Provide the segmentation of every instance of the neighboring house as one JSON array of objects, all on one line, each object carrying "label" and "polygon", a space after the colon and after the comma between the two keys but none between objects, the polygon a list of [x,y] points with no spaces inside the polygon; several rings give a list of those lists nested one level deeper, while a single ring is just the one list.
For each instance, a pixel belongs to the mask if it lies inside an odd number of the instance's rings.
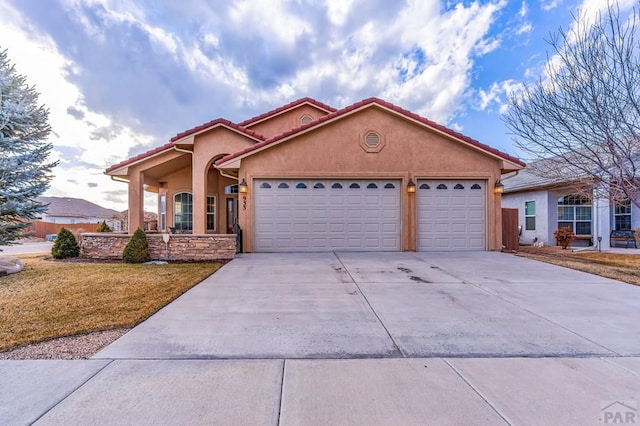
[{"label": "neighboring house", "polygon": [[504,191],[502,198],[502,207],[518,209],[521,230],[520,243],[525,244],[541,242],[547,245],[556,245],[554,233],[559,227],[568,227],[572,229],[577,238],[573,245],[580,246],[597,245],[600,236],[600,249],[610,248],[610,234],[612,230],[635,229],[640,228],[640,210],[629,201],[622,203],[610,203],[608,199],[598,198],[597,195],[585,196],[585,190],[577,191],[575,182],[564,181],[558,178],[544,178],[536,175],[528,167],[514,176],[507,176],[503,179]]},{"label": "neighboring house", "polygon": [[[148,231],[154,231],[158,229],[157,225],[158,217],[157,213],[145,211],[144,214],[144,225],[142,229]],[[118,218],[122,224],[122,231],[128,232],[128,209],[118,214]]]},{"label": "neighboring house", "polygon": [[115,210],[105,208],[83,199],[64,197],[37,197],[37,201],[48,205],[47,211],[39,219],[44,222],[63,224],[100,223],[104,221],[115,231],[121,231],[121,222],[118,218],[119,213]]},{"label": "neighboring house", "polygon": [[158,193],[159,230],[200,234],[233,233],[235,223],[241,227],[244,252],[353,250],[362,251],[388,251],[499,250],[501,246],[501,175],[524,168],[524,162],[422,117],[377,98],[370,98],[339,110],[309,98],[304,98],[238,124],[222,119],[217,119],[176,135],[169,143],[108,168],[106,174],[129,182],[129,231],[143,224],[143,196],[145,190]]}]

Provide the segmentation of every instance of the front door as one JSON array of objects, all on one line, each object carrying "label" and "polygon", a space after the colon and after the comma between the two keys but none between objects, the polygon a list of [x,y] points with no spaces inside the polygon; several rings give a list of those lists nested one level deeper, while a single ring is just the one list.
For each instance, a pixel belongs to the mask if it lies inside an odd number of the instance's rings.
[{"label": "front door", "polygon": [[227,233],[232,235],[234,226],[237,222],[237,198],[226,198],[227,212]]}]

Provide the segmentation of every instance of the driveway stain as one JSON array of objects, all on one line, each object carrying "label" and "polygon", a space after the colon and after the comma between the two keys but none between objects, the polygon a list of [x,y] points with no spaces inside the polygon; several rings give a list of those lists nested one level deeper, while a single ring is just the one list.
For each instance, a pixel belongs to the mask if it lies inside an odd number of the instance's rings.
[{"label": "driveway stain", "polygon": [[431,283],[431,281],[427,280],[424,279],[418,276],[411,276],[409,277],[412,281],[416,282],[427,283]]},{"label": "driveway stain", "polygon": [[413,271],[411,269],[404,267],[397,267],[398,270],[405,273],[412,273]]}]

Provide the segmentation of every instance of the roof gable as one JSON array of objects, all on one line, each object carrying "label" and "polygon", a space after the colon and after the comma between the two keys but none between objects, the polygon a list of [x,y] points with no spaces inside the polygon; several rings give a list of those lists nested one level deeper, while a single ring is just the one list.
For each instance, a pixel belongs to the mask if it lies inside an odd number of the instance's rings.
[{"label": "roof gable", "polygon": [[256,140],[264,140],[265,138],[259,134],[242,126],[225,119],[219,118],[216,119],[180,133],[179,133],[170,139],[171,142],[175,143],[186,137],[196,135],[210,130],[216,127],[225,127],[231,130],[242,134]]},{"label": "roof gable", "polygon": [[308,97],[304,97],[295,101],[249,119],[239,123],[240,126],[245,127],[249,127],[265,121],[284,113],[298,108],[304,105],[310,105],[328,114],[336,111],[336,109],[330,106]]},{"label": "roof gable", "polygon": [[172,138],[169,143],[145,152],[116,164],[106,169],[104,173],[109,174],[122,168],[145,160],[167,151],[173,150],[175,145],[186,138],[195,136],[202,133],[207,132],[215,128],[222,127],[247,137],[255,141],[261,141],[266,139],[263,136],[251,130],[246,129],[236,124],[221,118],[203,124],[178,134]]},{"label": "roof gable", "polygon": [[225,157],[217,161],[216,164],[221,166],[230,161],[239,159],[256,153],[319,127],[366,108],[374,106],[385,109],[400,116],[436,131],[450,138],[452,138],[489,155],[511,162],[520,167],[524,167],[525,163],[516,158],[437,123],[390,103],[378,98],[368,98],[319,118],[313,121],[270,138],[245,149]]}]

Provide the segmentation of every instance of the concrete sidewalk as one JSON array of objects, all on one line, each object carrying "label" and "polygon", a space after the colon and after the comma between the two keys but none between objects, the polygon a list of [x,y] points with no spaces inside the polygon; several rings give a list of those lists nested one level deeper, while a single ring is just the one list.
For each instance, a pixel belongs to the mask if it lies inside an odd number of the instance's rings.
[{"label": "concrete sidewalk", "polygon": [[315,253],[307,254],[252,254],[239,257],[88,361],[0,361],[0,424],[245,424],[250,425],[403,424],[603,424],[619,418],[639,422],[640,369],[640,288],[630,285],[501,253]]},{"label": "concrete sidewalk", "polygon": [[[640,397],[640,357],[628,358],[443,358],[320,360],[168,360],[0,361],[0,423],[5,424],[72,424],[155,425],[164,424],[313,425],[512,424],[596,425],[608,413],[632,415]],[[614,401],[621,403],[606,409]]]}]

